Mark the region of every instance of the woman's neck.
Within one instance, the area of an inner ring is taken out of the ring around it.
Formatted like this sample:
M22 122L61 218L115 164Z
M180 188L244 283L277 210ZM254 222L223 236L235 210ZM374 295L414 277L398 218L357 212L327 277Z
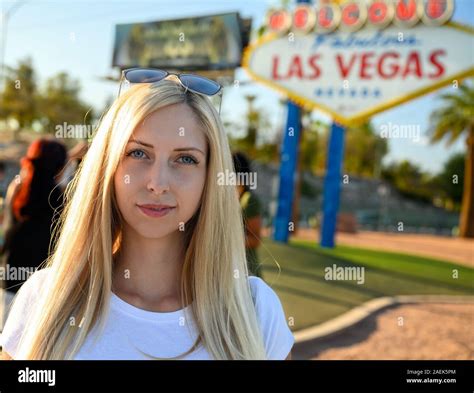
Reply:
M125 229L122 238L120 249L114 262L113 277L113 292L126 301L140 308L160 312L170 312L181 308L180 289L180 283L182 267L184 260L184 233L177 231L163 238L157 239L144 238L134 231L129 229Z

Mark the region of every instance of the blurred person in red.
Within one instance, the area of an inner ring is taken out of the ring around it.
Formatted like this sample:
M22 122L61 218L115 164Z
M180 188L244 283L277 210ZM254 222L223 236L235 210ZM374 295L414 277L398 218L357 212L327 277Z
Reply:
M5 213L3 225L4 231L4 242L0 251L2 268L9 273L16 270L16 276L8 273L2 283L5 290L11 294L15 294L26 279L23 274L18 274L22 271L33 272L49 256L49 249L54 229L54 224L62 210L63 198L63 189L58 183L66 163L67 153L65 146L61 143L51 139L42 138L35 141L29 146L26 156L21 159L20 172L10 184L7 191L5 201Z

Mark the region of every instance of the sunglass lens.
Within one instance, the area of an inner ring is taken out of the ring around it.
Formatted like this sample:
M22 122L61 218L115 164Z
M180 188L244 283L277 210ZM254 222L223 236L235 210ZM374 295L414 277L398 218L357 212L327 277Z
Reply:
M190 74L182 74L179 76L183 85L196 92L211 96L219 92L221 86L216 82L206 78Z
M126 72L125 77L130 83L151 83L159 81L163 79L167 76L167 72L162 70L152 69L139 69L133 70L133 69Z

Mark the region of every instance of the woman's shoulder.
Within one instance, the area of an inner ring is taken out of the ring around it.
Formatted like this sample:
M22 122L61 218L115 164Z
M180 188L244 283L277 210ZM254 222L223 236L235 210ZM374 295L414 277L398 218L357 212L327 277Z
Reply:
M262 332L267 353L268 359L285 359L290 351L294 343L294 336L289 328L282 304L276 292L261 278L254 276L249 276L249 283L257 315Z
M20 289L20 291L23 290L23 292L32 292L34 293L41 288L43 288L46 283L51 275L51 267L46 268L38 269L33 272L24 283Z
M257 276L248 276L248 279L254 301L261 300L262 297L267 299L272 298L278 297L274 290L267 284L264 280Z
M42 289L46 287L48 278L51 272L50 268L45 268L34 272L25 282L14 297L13 302L9 311L7 319L0 336L0 344L3 350L9 354L12 358L16 359L18 355L19 345L20 339L25 331L30 317L37 308L37 303L41 298Z
M32 306L38 301L40 294L47 285L48 280L51 274L51 268L42 268L44 269L39 269L32 273L22 285L18 291L13 301L12 308L10 315L14 310L20 313L22 313L27 309Z

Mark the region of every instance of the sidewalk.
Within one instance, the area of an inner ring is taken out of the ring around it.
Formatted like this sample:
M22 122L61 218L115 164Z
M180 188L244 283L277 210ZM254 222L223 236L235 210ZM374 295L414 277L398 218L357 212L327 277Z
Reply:
M431 304L423 303L419 304L402 305L383 309L377 312L350 328L333 336L310 342L295 345L292 352L294 359L331 360L437 360L445 359L454 360L474 360L474 304Z

